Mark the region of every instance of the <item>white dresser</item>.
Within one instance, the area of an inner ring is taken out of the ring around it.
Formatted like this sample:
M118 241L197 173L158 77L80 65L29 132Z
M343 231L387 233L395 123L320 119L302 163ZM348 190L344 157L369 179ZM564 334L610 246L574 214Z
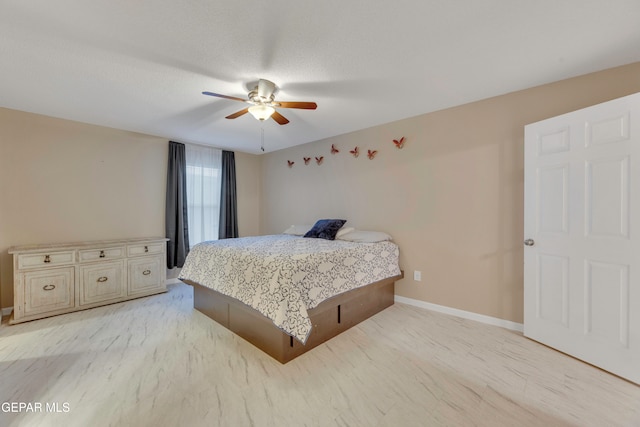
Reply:
M113 303L159 293L166 292L166 238L157 237L58 244L16 246L9 249L9 253L13 255L14 271L14 311L9 323L13 324Z

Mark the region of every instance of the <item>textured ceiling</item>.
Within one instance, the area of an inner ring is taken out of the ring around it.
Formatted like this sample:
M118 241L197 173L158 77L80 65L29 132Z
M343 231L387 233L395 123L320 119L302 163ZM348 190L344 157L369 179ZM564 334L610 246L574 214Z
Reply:
M259 154L261 127L264 131L267 152L554 81L633 62L640 61L640 1L636 0L419 0L371 1L240 0L228 1L198 0L1 0L0 5L0 106L4 107L165 137L171 139ZM316 111L280 109L291 122L283 127L271 120L262 124L248 114L231 121L223 117L248 106L243 103L201 95L205 90L243 98L259 77L274 81L280 89L275 99L285 101L317 101Z

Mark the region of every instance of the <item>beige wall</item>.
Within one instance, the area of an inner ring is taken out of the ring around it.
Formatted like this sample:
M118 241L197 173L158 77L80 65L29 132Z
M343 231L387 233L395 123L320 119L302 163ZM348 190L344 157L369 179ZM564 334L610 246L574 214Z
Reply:
M13 306L12 273L12 261L6 250L11 246L24 244L152 236L165 236L164 221L166 174L168 144L167 139L0 108L0 302L2 307ZM236 158L238 180L239 230L242 235L258 234L258 191L259 157L240 153Z
M397 285L396 293L403 296L517 322L523 322L523 126L529 123L640 91L640 63L630 65L501 96L268 154L262 159L262 231L269 234L282 232L288 225L310 223L321 217L347 218L348 224L363 229L383 230L391 234L401 248L401 265L407 277ZM303 165L302 157L325 156L324 165ZM407 140L404 150L397 150L391 141L402 136ZM362 153L356 160L347 151L358 145ZM366 149L375 149L380 151L374 160L368 160ZM422 282L412 281L413 270L422 270ZM330 155L330 144L334 144L342 151L336 155ZM287 160L296 161L293 168L287 167Z
M640 62L626 66L494 98L260 156L237 153L239 231L242 236L280 232L293 223L311 223L321 217L343 217L358 228L383 230L392 234L401 248L401 265L408 276L396 288L399 295L518 322L522 321L522 279L523 125L640 90ZM0 307L12 306L12 267L7 248L20 244L163 235L167 139L0 108ZM302 156L325 156L325 164L304 166ZM390 141L405 135L407 147L398 151ZM346 153L357 144L363 152L357 160ZM368 147L380 151L375 160L365 158ZM412 281L412 270L422 270L423 282ZM338 155L328 154L332 142L343 151ZM297 164L289 170L285 160L294 160Z
M238 232L241 237L260 235L260 215L261 209L260 205L261 199L260 195L261 189L260 184L262 167L261 166L261 156L237 152L235 154L236 167L237 203L238 222L239 226Z

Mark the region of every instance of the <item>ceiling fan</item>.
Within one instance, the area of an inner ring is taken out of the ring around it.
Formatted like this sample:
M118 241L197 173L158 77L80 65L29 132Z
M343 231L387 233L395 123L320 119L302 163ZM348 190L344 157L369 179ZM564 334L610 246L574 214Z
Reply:
M251 106L225 117L228 119L234 119L250 112L257 120L264 121L272 117L278 124L284 125L290 121L275 110L277 108L290 108L315 110L318 105L314 102L291 102L275 101L275 93L277 89L275 84L268 80L260 79L254 89L248 93L248 99L244 99L205 91L204 95L212 96L253 104Z

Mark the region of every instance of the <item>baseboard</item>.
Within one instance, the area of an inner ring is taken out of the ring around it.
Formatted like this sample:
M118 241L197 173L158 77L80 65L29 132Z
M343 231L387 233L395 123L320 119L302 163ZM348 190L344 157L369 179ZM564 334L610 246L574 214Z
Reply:
M493 317L444 306L423 301L395 295L394 300L396 302L402 303L442 313L483 323L501 327L519 332L523 332L523 324ZM13 307L7 307L1 309L2 316L9 316L13 310ZM184 283L180 279L175 278L166 280L167 285Z
M422 308L437 312L475 321L512 330L519 332L523 332L523 324L506 320L484 315L458 309L409 298L396 295L394 299L397 302Z

